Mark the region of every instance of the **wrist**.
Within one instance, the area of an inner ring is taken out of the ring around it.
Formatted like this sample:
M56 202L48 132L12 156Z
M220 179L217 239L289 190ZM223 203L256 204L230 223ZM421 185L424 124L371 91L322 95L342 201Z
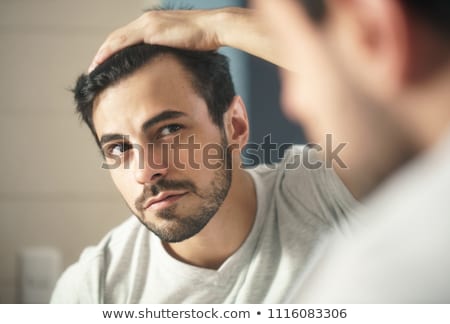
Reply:
M239 28L235 28L247 19L249 15L250 9L241 8L237 7L224 7L226 8L215 9L210 17L209 26L211 26L217 42L219 46L225 46L236 47L235 39L239 39L239 35L236 36L235 34Z

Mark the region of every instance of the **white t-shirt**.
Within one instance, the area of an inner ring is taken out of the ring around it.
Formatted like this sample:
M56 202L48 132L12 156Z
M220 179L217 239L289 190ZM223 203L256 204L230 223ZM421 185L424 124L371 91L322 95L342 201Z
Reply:
M226 260L218 270L206 269L186 264L175 259L166 252L159 238L145 228L134 216L110 232L97 246L86 249L82 254L79 261L67 269L57 284L51 302L56 303L280 303L289 290L294 279L301 277L314 250L326 233L349 212L356 202L333 171L324 167L313 170L306 168L303 164L293 168L294 161L300 161L304 147L297 146L288 151L282 163L269 167L263 165L249 171L254 181L257 194L257 215L249 236L237 251Z
M365 211L358 213L358 217L352 217L353 223L348 233L336 233L334 239L330 240L317 265L311 268L311 275L286 302L325 303L450 303L450 135L429 152L411 162L385 183L365 204Z

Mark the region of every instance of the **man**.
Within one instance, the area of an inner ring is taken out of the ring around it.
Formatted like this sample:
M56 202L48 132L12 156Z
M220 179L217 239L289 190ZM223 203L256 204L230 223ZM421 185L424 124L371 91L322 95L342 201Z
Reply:
M118 48L134 42L145 41L175 46L183 44L174 36L196 35L195 47L235 46L299 73L283 73L284 100L288 114L303 123L312 138L319 138L325 129L360 149L347 151L345 162L354 167L346 171L358 176L342 177L349 187L359 183L354 193L360 198L372 192L367 201L367 211L361 211L360 222L351 229L355 236L337 237L305 286L302 282L288 300L316 302L450 302L449 215L450 208L447 194L450 189L449 163L450 95L448 88L450 81L450 5L447 1L367 0L343 1L285 1L253 1L259 15L240 10L221 10L208 13L198 12L182 16L191 24L179 24L167 30L168 15L148 14L110 35L93 63L100 61ZM201 37L192 31L212 20L217 23ZM167 28L163 34L157 32L161 26ZM270 27L264 30L263 22Z
M102 152L114 182L134 216L108 234L98 246L86 250L78 262L67 270L59 281L51 302L76 303L240 303L281 302L289 290L293 281L301 275L314 251L326 233L350 210L355 201L332 169L321 166L311 152L297 147L287 154L285 160L274 168L261 167L247 171L241 168L240 150L247 142L249 127L244 104L235 94L226 58L218 53L187 51L165 47L139 44L120 51L90 73L80 77L74 90L78 111L91 130ZM292 164L305 154L314 167Z

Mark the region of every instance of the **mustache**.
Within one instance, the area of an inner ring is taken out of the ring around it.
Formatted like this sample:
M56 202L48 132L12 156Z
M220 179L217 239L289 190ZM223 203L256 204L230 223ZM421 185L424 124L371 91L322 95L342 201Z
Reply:
M143 204L150 198L158 195L161 191L176 190L185 190L190 191L197 194L197 189L196 185L192 182L188 180L174 180L160 179L157 183L150 185L145 185L144 188L143 193L137 198L135 202L135 206L137 210L143 210Z

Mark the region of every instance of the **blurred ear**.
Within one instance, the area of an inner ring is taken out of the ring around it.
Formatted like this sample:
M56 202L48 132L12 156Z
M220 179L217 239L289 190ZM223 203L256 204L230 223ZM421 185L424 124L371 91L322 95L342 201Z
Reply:
M352 77L357 84L366 88L371 94L383 97L395 95L407 82L412 69L412 58L408 17L399 0L334 0L326 2L329 6L327 14L326 25L327 33L325 37L329 37L332 52L337 54L337 60Z
M227 137L229 144L238 144L241 150L248 141L249 133L249 124L247 115L246 108L240 96L235 96L232 101L228 110L224 115L224 124Z

